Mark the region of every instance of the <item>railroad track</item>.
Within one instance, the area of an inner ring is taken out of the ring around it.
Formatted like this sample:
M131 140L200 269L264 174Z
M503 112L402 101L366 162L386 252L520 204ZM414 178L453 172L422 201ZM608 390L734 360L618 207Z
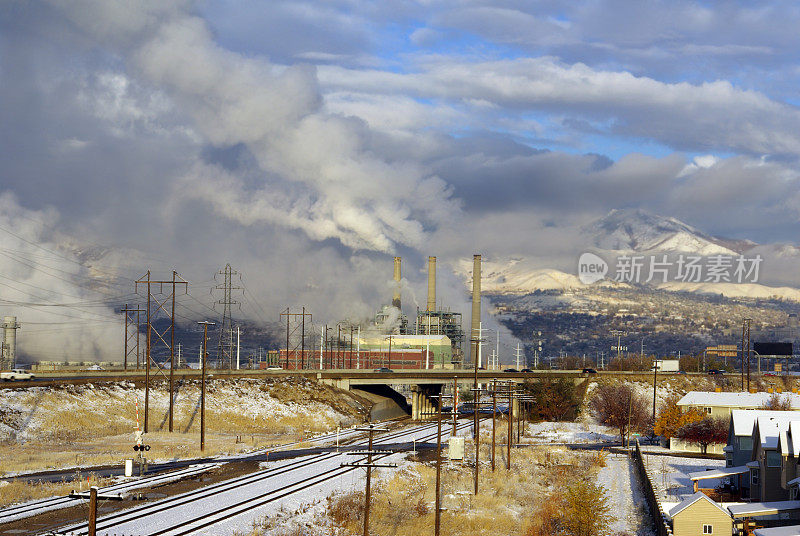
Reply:
M342 429L338 434L336 432L326 433L303 440L252 451L242 455L220 457L218 462L207 462L145 478L101 488L98 492L106 494L121 493L174 481L206 471L223 463L265 454L269 452L281 451L305 443L323 443L336 440L337 436L341 444L355 440L365 435L353 428ZM0 525L29 517L53 510L75 506L81 504L81 500L62 496L25 503L0 510ZM389 419L380 423L396 422L402 419ZM206 468L197 470L201 466Z
M112 494L121 493L174 481L205 472L221 465L217 463L206 463L153 476L103 487L99 491L104 494ZM0 524L6 523L40 514L48 511L82 504L82 500L62 496L30 502L0 510Z
M354 470L354 467L342 467L341 463L346 458L342 453L328 452L290 461L281 465L208 486L186 493L102 517L97 522L97 535L129 534L153 536L181 536L199 532L259 507L264 506L334 479ZM415 441L421 442L433 440L436 436L436 423L430 423L409 429L388 432L374 441L375 445ZM59 530L58 534L76 536L87 534L87 523L82 523ZM201 514L180 515L188 510L199 510ZM466 422L458 424L458 429L469 428L471 423ZM449 436L451 427L443 427L443 437ZM249 494L242 491L251 486ZM352 462L353 456L346 456ZM385 456L376 456L376 460ZM222 501L227 504L219 506Z

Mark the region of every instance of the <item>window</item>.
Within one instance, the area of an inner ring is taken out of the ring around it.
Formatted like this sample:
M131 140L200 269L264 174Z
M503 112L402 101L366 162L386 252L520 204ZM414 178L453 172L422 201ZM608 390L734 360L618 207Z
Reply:
M759 483L759 469L757 468L751 468L751 484L756 487Z
M729 453L725 453L726 463L726 467L732 467L733 465L733 457L732 453L728 452Z
M713 526L709 524L703 524L703 534L713 534Z
M711 415L712 413L712 407L705 407L704 410L706 414Z
M766 451L766 467L781 467L781 458L780 454L776 451Z
M797 500L798 494L798 488L794 486L790 488L789 500Z
M739 437L738 442L739 440L739 449L742 450L752 450L753 441L752 440L752 436L746 436L742 437Z

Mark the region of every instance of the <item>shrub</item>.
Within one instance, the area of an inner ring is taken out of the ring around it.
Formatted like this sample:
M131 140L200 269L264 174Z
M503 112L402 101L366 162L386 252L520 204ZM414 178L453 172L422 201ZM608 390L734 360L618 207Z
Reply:
M558 421L564 419L574 419L577 413L580 402L574 381L564 378L559 378L525 383L524 390L535 398L535 403L531 405L532 417L548 421Z
M589 480L579 480L566 488L565 495L565 518L563 523L567 533L571 536L599 536L607 532L607 526L613 521L613 517L610 513L609 499L605 487Z
M762 404L761 409L768 410L789 411L793 410L790 396L783 396L779 393L774 393Z
M598 384L590 400L590 410L594 417L601 423L617 429L622 440L629 430L644 431L650 419L648 400L636 393L631 384L621 383Z
M688 423L698 421L703 419L703 414L695 408L685 410L677 405L679 398L676 394L666 399L655 423L654 429L654 433L668 439L675 437L679 429Z

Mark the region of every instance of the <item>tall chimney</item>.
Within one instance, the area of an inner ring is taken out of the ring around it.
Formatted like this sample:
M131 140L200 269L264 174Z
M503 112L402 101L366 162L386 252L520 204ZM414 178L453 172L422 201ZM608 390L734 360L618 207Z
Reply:
M432 312L436 309L436 256L428 256L428 288L427 307L427 311Z
M476 339L480 337L481 307L481 255L475 254L473 257L473 280L472 303L472 313L470 339ZM478 361L478 345L476 341L471 341L471 351L473 362L481 365Z
M400 280L401 282L401 257L394 257L394 273L395 289L394 294L391 305L401 310Z
M0 368L5 369L12 369L16 364L15 360L16 348L16 331L20 326L16 321L16 317L12 316L7 316L3 318L2 328L4 332L3 343L0 347L1 351Z

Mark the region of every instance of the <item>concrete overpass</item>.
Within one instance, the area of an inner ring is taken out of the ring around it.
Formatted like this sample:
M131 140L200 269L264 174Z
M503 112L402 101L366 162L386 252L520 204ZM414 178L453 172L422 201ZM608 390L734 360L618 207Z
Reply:
M292 371L280 370L228 370L208 369L207 376L211 381L219 379L261 379L304 378L337 387L344 390L355 390L377 403L386 406L386 416L397 408L409 413L416 419L426 418L424 414L434 411L435 405L432 396L441 393L443 386L450 386L455 383L461 387L472 387L475 377L474 370L465 369L459 370L401 370L389 372L376 372L372 370L340 369ZM52 386L98 382L130 381L136 383L145 382L145 376L143 370L61 371L57 369L53 371L37 371L35 381L0 382L0 388L14 388L40 386ZM478 380L479 384L488 384L495 380L519 382L563 378L579 383L594 377L613 377L638 381L652 381L652 372L602 371L596 374L587 374L577 370L544 370L532 372L508 372L489 370L478 370ZM200 380L200 370L182 369L173 372L177 380ZM412 386L412 403L409 408L402 395L393 390L394 386ZM169 370L157 372L151 368L151 380L163 380L169 377ZM659 378L673 375L669 373L660 373Z

